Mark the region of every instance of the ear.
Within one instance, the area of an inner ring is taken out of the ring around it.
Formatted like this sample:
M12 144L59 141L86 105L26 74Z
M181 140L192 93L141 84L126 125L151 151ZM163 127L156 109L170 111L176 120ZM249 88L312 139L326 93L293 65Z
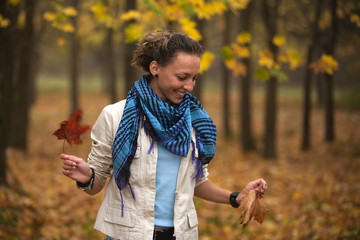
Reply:
M160 67L158 63L154 60L150 63L149 67L150 73L154 76L159 73Z

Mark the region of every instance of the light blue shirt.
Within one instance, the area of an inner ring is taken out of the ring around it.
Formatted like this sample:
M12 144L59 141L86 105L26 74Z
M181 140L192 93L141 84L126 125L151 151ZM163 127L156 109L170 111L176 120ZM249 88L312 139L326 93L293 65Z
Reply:
M175 194L178 174L180 166L181 157L170 152L163 147L159 143L158 148L158 158L156 172L156 186L155 209L154 213L155 217L155 226L174 227L174 212Z

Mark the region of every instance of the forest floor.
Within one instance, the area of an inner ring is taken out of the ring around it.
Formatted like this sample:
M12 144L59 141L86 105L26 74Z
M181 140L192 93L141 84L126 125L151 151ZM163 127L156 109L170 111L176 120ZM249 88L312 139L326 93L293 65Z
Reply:
M234 191L239 190L250 181L262 176L268 183L268 194L262 201L271 211L262 224L252 221L244 230L240 224L239 211L227 205L219 205L194 198L198 211L200 240L271 239L360 239L360 111L337 109L335 115L335 140L331 143L324 142L324 111L320 108L313 108L311 120L312 127L311 140L312 148L305 152L300 151L302 116L302 99L286 94L286 90L279 97L277 148L278 154L276 159L263 159L261 154L263 134L263 96L257 93L253 100L253 118L254 138L257 145L257 151L250 153L242 152L238 138L238 114L236 93L231 96L233 135L226 141L223 135L221 105L220 96L210 92L204 94L203 104L217 125L219 134L216 154L209 166L210 178L219 185ZM69 96L66 92L50 90L39 94L36 102L31 111L31 122L29 132L29 151L25 154L12 149L8 149L8 187L0 187L0 239L49 239L53 240L72 239L104 239L104 236L93 229L95 217L104 195L104 191L95 196L88 196L76 188L74 183L61 174L61 161L58 157L62 151L62 142L51 135L59 126L60 122L68 117ZM96 92L81 95L80 103L84 112L83 124L93 125L103 107L109 103L106 96ZM71 147L67 144L64 152L86 158L91 146L90 134L88 131L82 138L84 144Z

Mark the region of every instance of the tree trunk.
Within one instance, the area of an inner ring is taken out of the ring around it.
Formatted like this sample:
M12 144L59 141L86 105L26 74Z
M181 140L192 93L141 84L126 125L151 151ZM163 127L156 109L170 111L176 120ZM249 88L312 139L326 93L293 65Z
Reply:
M201 103L202 97L202 92L204 79L208 79L208 75L206 72L201 74L201 79L198 81L196 81L196 85L192 93ZM198 30L203 37L201 41L200 42L202 46L206 46L206 23L207 21L203 19L197 19Z
M134 81L138 80L139 76L136 69L130 65L130 63L132 59L132 55L133 51L137 48L135 43L123 43L125 44L124 51L124 60L125 68L124 66L125 72L125 95L126 97L129 91L130 91ZM132 10L136 10L136 1L130 0L126 0L126 11Z
M70 88L70 92L71 96L70 97L71 99L70 114L74 112L75 110L79 108L79 86L78 88L79 82L79 76L80 68L79 63L80 59L80 49L78 35L78 26L77 21L78 17L74 16L72 19L72 23L74 27L74 32L70 34L70 41L69 39L70 47L69 62ZM74 8L78 10L79 2L79 0L72 0L71 3Z
M21 50L19 54L19 65L18 74L15 85L14 113L12 122L13 126L11 134L12 135L11 144L14 147L27 152L27 143L29 115L29 109L30 105L29 103L31 86L32 62L33 58L34 36L33 17L35 8L36 0L26 0L25 3L25 11L26 15L25 22L25 27L21 31L21 37L20 44Z
M229 91L230 85L230 79L231 75L230 71L226 68L224 61L221 67L222 67L222 73L223 103L223 120L224 134L227 139L230 138L231 133L230 126L230 89ZM223 46L224 45L229 45L231 41L231 32L229 28L224 28ZM225 26L229 26L231 25L232 19L231 13L232 12L228 11L224 14L225 20Z
M310 138L311 126L310 122L311 114L311 79L313 75L312 71L309 67L306 67L305 73L304 84L304 101L303 112L304 110L303 118L302 141L301 150L308 150L310 147ZM313 61L313 53L314 49L317 44L319 37L319 30L318 25L321 13L321 8L323 0L318 0L316 4L315 15L315 19L312 28L313 28L312 32L311 41L308 49L307 56L307 60L305 66L307 66Z
M252 130L251 105L251 89L252 75L251 56L251 52L249 58L243 59L243 63L246 67L246 75L239 80L241 81L240 88L241 95L240 102L240 120L241 118L240 134L242 142L242 149L246 152L252 151L256 148L254 143ZM247 8L240 13L241 21L241 31L251 32L251 16L252 12L253 4L254 3L250 2ZM251 51L251 47L249 43L249 51Z
M6 54L6 47L8 43L7 39L9 35L8 31L9 25L8 28L0 28L0 137L0 185L6 185L7 181L6 179L7 171L6 162L7 134L6 130L8 126L6 123L7 113L6 111L8 107L7 106L8 102L6 96L8 82L12 80L6 77L6 63L8 60ZM6 0L0 0L0 14L5 17L7 17Z
M116 90L116 70L114 56L113 31L114 33L113 28L108 28L107 30L104 48L105 48L105 54L104 63L103 61L105 71L107 78L108 83L107 86L108 92L107 90L111 102L114 103L117 101Z
M333 92L333 79L334 75L326 74L325 77L325 115L325 141L331 142L335 139L334 126L334 115ZM332 18L331 23L330 36L326 39L328 39L328 43L325 47L325 52L330 55L334 55L335 51L336 42L338 34L337 14L336 9L337 11L337 0L331 0L330 5L331 12Z
M7 172L7 167L6 160L7 162L6 151L7 146L6 142L5 137L7 134L5 129L6 129L4 118L3 114L1 112L0 117L0 133L2 137L0 139L0 185L6 185L7 183L7 176L6 178ZM0 86L2 86L1 83L2 83L2 79L0 79Z
M265 118L265 127L264 150L264 158L272 158L276 157L276 141L277 143L276 134L277 110L277 80L275 77L271 77L266 84L266 95L265 102L266 107ZM275 0L270 2L269 0L263 0L264 12L264 17L266 28L268 32L268 46L270 50L273 54L275 60L277 59L278 47L271 42L273 38L277 32L277 28L276 24L277 20L277 11L279 0Z

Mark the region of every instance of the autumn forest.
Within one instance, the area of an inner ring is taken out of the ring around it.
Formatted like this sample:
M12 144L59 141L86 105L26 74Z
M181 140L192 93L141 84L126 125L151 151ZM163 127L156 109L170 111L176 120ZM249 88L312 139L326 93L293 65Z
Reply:
M248 198L239 209L194 198L198 216L199 240L297 239L301 240L330 239L360 240L360 36L360 2L356 0L125 0L55 0L47 1L25 0L0 0L0 239L45 239L59 240L70 239L105 239L104 235L93 229L96 215L105 193L90 196L77 189L73 181L62 175L61 153L72 154L86 159L91 147L90 129L105 106L125 98L132 85L143 73L130 66L131 56L137 42L145 33L159 29L184 32L200 42L206 49L201 58L200 77L192 94L201 102L217 127L216 154L209 166L210 177L217 185L239 192L249 181L262 177L268 182L267 196L259 201L254 194L252 206ZM75 122L82 126L76 126L79 135L71 139L58 127ZM244 212L245 208L254 212Z

